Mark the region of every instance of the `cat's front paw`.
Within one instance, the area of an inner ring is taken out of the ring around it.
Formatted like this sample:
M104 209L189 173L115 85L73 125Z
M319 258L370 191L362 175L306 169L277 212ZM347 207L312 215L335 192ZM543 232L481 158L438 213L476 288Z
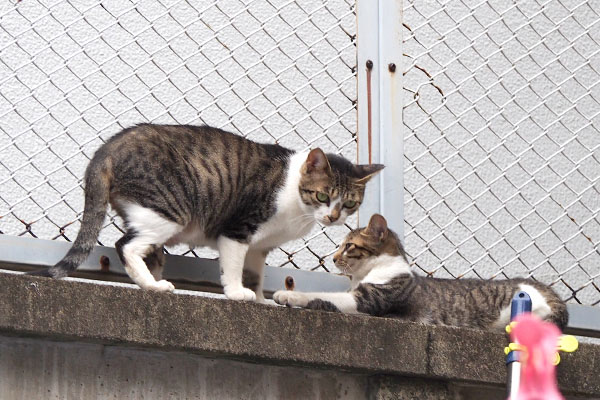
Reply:
M281 305L285 305L291 307L306 307L308 303L308 297L304 293L286 290L281 290L274 293L273 298L275 302Z
M170 282L166 280L160 280L148 287L149 290L160 292L173 292L175 289L174 285Z
M239 288L235 288L225 287L224 289L224 293L228 299L232 300L243 301L256 301L256 294L252 290L243 287Z

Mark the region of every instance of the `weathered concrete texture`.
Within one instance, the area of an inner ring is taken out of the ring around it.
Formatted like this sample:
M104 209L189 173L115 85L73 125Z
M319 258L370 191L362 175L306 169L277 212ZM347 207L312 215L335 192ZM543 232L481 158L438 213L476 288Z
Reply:
M63 281L9 274L0 274L0 332L19 335L34 335L53 338L104 343L121 343L130 345L182 351L217 357L257 362L343 370L359 373L423 377L431 380L499 386L505 385L505 370L503 349L507 342L505 335L481 331L405 323L391 319L354 316L182 295L146 292L141 290L82 282ZM562 391L600 396L600 345L582 344L576 353L564 355L558 374Z
M179 352L148 351L108 345L54 342L36 339L28 339L0 336L0 400L60 399L188 399L192 400L237 399L307 399L314 400L351 399L362 400L367 397L367 377L347 373L291 367L267 366L227 360L211 359Z
M416 378L400 378L394 377L382 376L372 378L369 383L370 400L450 400L459 399L453 391L448 388L448 383L434 380L427 380Z
M425 374L427 366L425 357L428 335L423 326L414 324L400 324L394 320L345 315L256 304L165 293L157 293L127 288L0 273L0 331L110 343L120 343L188 351L204 354L256 361L268 361L287 364L310 365L356 370ZM409 339L410 347L400 345Z
M376 376L370 378L368 388L369 396L369 400L505 400L507 397L506 388L497 386L486 386L475 384L466 384L462 383L458 384L447 381L417 378L413 378L392 376ZM567 395L565 400L589 400L593 399L597 400L598 396L585 396Z
M506 381L506 373L505 358L503 352L508 340L505 335L470 329L458 329L439 327L431 327L431 336L429 352L429 375L455 382L471 382L504 385ZM557 375L560 388L567 393L600 395L600 381L598 372L600 367L600 345L581 344L576 353L562 353Z

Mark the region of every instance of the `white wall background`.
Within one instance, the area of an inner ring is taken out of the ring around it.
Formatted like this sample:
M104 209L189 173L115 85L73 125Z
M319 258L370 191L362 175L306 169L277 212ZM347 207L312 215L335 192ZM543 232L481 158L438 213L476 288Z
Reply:
M531 276L554 287L566 299L592 305L600 302L600 219L600 1L561 0L427 1L405 1L404 51L406 55L404 103L405 155L405 231L408 250L422 269L437 276L500 277Z
M356 160L355 65L354 31L355 19L352 0L254 0L184 1L180 0L108 1L87 0L77 1L28 0L18 2L1 0L0 8L0 231L11 235L30 234L45 239L73 240L79 228L78 219L83 208L82 176L89 159L104 140L123 128L140 122L208 124L237 132L253 140L278 143L296 149L319 146L330 152L337 152ZM267 260L271 265L290 265L306 269L320 268L322 258L331 253L348 228L324 230L316 229L309 239L289 243ZM120 235L120 221L111 219L101 234L100 241L111 246ZM212 257L216 253L199 250L198 254Z

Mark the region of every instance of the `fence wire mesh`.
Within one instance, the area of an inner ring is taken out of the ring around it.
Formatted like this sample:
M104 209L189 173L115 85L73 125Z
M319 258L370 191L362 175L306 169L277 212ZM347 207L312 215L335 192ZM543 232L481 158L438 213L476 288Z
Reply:
M139 122L176 123L204 123L240 133L253 140L275 142L297 149L317 146L356 159L356 89L355 8L353 0L88 1L76 2L25 0L15 3L1 0L0 13L0 233L72 241L77 233L83 205L82 177L90 157L103 141L123 128ZM600 111L600 1L532 1L430 1L404 2L404 37L405 67L403 120L405 127L405 240L408 252L422 272L436 276L485 278L529 276L551 285L566 299L593 305L600 304L600 226L599 222L600 136L597 131ZM329 257L347 229L316 229L306 238L287 244L268 258L269 265L334 270ZM122 222L111 213L99 241L110 246L122 233ZM173 253L213 257L216 253L175 247Z
M405 224L408 251L423 272L440 277L479 277L484 278L529 276L552 285L566 300L595 305L600 303L600 225L599 221L600 197L598 182L600 175L600 1L547 0L433 1L405 1L404 6L404 33L405 72L403 117L405 129Z
M121 129L142 122L189 124L203 123L233 131L257 141L278 143L296 149L320 147L356 160L356 140L355 16L353 0L201 0L93 1L71 2L44 0L27 0L16 2L0 0L0 233L70 241L76 237L83 208L82 178L89 159L103 142ZM287 244L268 258L268 264L306 269L334 269L328 257L347 230L343 227L336 229L315 229L309 237ZM99 242L112 246L123 232L122 221L110 213ZM215 252L177 248L169 251L187 255L215 256Z

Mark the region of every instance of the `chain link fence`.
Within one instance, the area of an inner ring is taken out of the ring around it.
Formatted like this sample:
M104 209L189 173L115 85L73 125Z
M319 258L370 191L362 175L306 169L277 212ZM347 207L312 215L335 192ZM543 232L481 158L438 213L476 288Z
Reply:
M600 302L600 218L600 116L600 1L547 0L441 1L404 2L404 34L405 72L403 117L405 130L405 218L407 250L423 273L441 277L468 277L495 278L529 276L553 286L565 300L597 306Z
M82 177L90 157L103 141L123 128L139 122L207 124L234 131L254 140L279 143L297 149L318 146L356 160L356 20L354 0L337 0L103 1L73 2L25 0L14 3L2 0L0 10L0 227L1 233L71 241L77 233L83 205ZM600 110L600 3L595 1L428 1L404 1L404 17L405 243L419 271L435 276L494 278L528 276L552 285L566 299L586 304L600 304L600 225L597 218L600 207L600 135L597 130ZM316 229L306 238L287 244L267 258L269 265L335 271L329 256L348 228ZM122 233L122 223L111 212L99 241L110 246ZM171 248L169 252L214 258L214 251Z
M239 133L252 140L279 143L294 150L318 146L356 160L355 8L353 0L206 0L90 1L72 2L45 0L0 0L0 231L5 234L73 241L78 231L83 205L82 178L89 159L103 142L123 128L142 122L186 124L207 124ZM315 229L309 237L285 245L266 260L270 265L329 270L334 268L328 256L348 230L343 227L335 229ZM100 242L110 246L123 234L122 222L112 212L100 236ZM215 258L215 251L169 248L172 253Z

